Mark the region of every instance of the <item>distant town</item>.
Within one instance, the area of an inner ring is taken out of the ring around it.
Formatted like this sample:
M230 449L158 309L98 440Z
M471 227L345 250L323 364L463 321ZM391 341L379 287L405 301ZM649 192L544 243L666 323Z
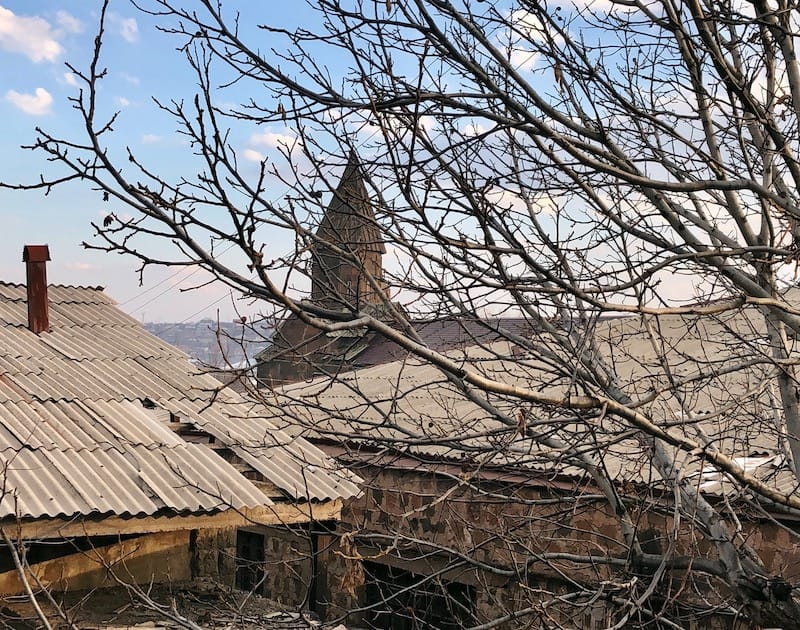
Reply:
M200 365L218 368L242 368L253 364L254 356L268 345L273 330L268 324L233 321L219 321L209 318L193 322L165 323L148 323L144 324L146 330L187 353L193 361Z

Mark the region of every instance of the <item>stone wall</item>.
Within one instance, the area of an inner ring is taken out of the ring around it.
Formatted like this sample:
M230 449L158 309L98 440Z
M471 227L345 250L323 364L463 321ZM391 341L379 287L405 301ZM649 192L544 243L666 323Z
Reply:
M614 596L625 596L630 583L635 593L641 593L653 568L578 564L563 557L549 562L531 560L546 554L609 555L624 561L626 552L616 519L602 500L570 500L592 489L563 486L536 487L519 479L486 481L467 475L437 475L423 470L381 469L376 467L356 470L366 481L364 495L346 504L339 533L320 562L324 567L326 618L337 618L366 604L368 575L363 572L363 562L388 564L418 576L437 575L441 583L456 582L473 587L476 623L483 623L505 613L531 607L538 610L517 625L510 622L503 627L525 627L534 620L538 623L559 620L584 628L603 627L614 618ZM716 583L716 593L704 577L675 572L663 580L652 596L687 627L726 628L736 625L730 616L700 619L693 608L692 592L708 593L721 602L726 595ZM800 577L800 556L797 543L786 529L772 523L743 523L743 538L760 551L769 568L791 581ZM668 547L673 525L671 507L651 496L646 498L647 510L633 514L647 551L657 553ZM574 585L594 585L607 584L595 606L576 600L573 605L543 607L541 603L576 590ZM685 527L677 539L675 554L715 557L709 545ZM457 553L508 571L502 575L465 567L447 570ZM669 602L680 591L681 607ZM363 616L350 616L350 623L358 623ZM426 544L406 544L412 538Z
M518 624L510 622L501 627L513 628L561 621L580 628L604 627L615 620L613 598L626 596L631 583L638 594L648 581L653 568L627 566L612 568L573 563L564 557L547 562L534 560L544 554L611 555L624 563L625 549L615 517L610 514L604 500L590 500L591 488L577 488L552 482L548 487L534 486L518 478L487 480L463 474L433 474L427 471L369 467L357 471L365 480L365 494L347 504L332 536L318 523L310 534L308 528L246 528L263 537L263 580L256 592L287 607L312 609L326 620L345 619L352 626L368 621L370 613L352 613L368 603L370 575L365 566L386 566L412 576L437 576L430 590L453 584L467 585L473 597L476 624L528 607L535 611ZM231 586L236 584L237 529L196 532L193 551L195 574L212 578ZM770 569L792 581L800 576L800 552L789 531L775 524L744 522L742 536L758 550ZM688 628L734 628L732 617L698 618L692 608L691 592L714 593L703 579L676 572L663 579L653 597L662 599L670 614ZM633 514L647 551L655 554L668 547L673 525L670 506L652 496L644 497L648 510ZM677 540L675 554L713 557L711 546L685 528ZM558 607L544 603L574 591L576 585L592 585L607 584L591 606L579 599ZM504 570L506 574L477 570L471 565L451 566L456 553ZM671 596L679 592L683 608L668 603ZM721 602L726 593L718 590L714 596ZM407 544L408 539L417 539L420 544Z
M237 528L232 528L196 530L193 535L192 544L193 570L193 577L211 578L224 585L233 587L235 583L236 559L236 542Z
M312 607L313 597L310 590L314 587L311 541L307 527L253 527L198 531L196 537L196 576L213 579L227 586L237 586L237 566L243 565L243 558L237 558L237 536L239 532L247 532L263 537L263 549L262 578L254 592L288 608Z
M261 594L283 605L298 608L302 606L313 608L313 573L312 544L308 529L304 527L280 528L276 527L260 528L265 536L265 578Z

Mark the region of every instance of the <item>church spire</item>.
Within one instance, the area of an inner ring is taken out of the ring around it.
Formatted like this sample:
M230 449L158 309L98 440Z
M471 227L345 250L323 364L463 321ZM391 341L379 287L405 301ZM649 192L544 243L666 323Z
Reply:
M383 286L382 254L386 252L380 229L376 222L373 207L364 180L362 168L355 151L351 150L344 172L316 232L317 242L313 249L312 272L312 301L337 310L354 307L359 308L366 304L378 304L385 298L385 290L375 292L366 278L367 272ZM336 248L351 254L357 262L336 252Z

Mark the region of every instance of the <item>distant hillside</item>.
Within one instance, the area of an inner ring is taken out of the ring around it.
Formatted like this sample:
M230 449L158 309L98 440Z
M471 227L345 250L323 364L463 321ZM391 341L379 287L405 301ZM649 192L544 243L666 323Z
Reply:
M180 348L200 364L223 368L231 366L239 366L244 364L245 358L251 361L255 355L268 345L272 330L267 325L233 322L218 322L209 318L195 322L173 323L145 323L145 329L167 342Z

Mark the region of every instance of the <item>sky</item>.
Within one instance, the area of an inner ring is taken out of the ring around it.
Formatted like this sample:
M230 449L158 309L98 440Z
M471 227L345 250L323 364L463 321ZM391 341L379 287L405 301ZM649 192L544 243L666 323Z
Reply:
M50 283L102 287L123 309L141 321L189 321L209 317L227 320L242 314L252 316L259 310L256 306L236 300L225 287L217 283L186 291L204 279L196 269L147 269L140 284L136 261L128 257L83 249L80 243L93 240L92 221L100 222L109 210L98 194L84 185L70 184L44 195L41 191L15 191L0 189L0 219L4 228L0 241L0 280L24 283L23 244L49 244L52 260L47 268ZM0 153L0 180L9 183L35 182L43 171L52 173L41 155L19 148L34 141L37 125L56 135L77 136L74 130L78 120L68 99L76 94L78 84L66 64L83 69L91 55L99 19L100 3L94 0L0 0L0 110L3 122L3 141ZM186 149L171 120L159 112L150 97L188 99L196 92L196 80L175 49L176 42L156 29L153 20L139 12L126 0L111 0L102 62L110 71L103 83L101 98L106 111L120 111L120 121L113 140L118 147L129 146L148 161L148 165L169 173ZM254 160L273 148L281 129L267 129L238 139L238 151ZM300 3L270 3L270 20L279 23L307 19L311 12Z
M147 268L141 278L133 258L84 249L81 242L98 243L91 222L100 222L111 211L124 216L126 210L111 207L85 184L72 183L44 194L40 191L14 191L0 188L0 219L4 230L0 239L0 280L24 283L23 244L48 244L50 248L49 280L54 283L102 287L126 311L142 322L182 322L211 317L229 321L245 315L252 320L264 307L241 301L220 283L210 283L197 268ZM42 172L54 174L40 153L19 148L35 140L37 125L58 137L80 138L80 121L69 100L77 94L78 83L67 63L80 70L87 68L99 22L100 0L0 0L0 110L3 122L3 143L0 152L0 182L34 183ZM100 97L104 113L119 111L112 142L116 151L129 147L152 170L174 178L187 163L188 147L175 131L175 122L155 105L152 96L163 101L189 99L197 92L196 77L176 50L177 40L157 30L153 18L136 10L129 0L111 0L107 18L102 65L108 68L108 76L102 81ZM275 26L314 26L315 12L303 1L268 3L269 11L263 11L264 4L247 0L235 5L248 13L239 21L245 36L258 35L257 24L267 18ZM274 126L243 131L231 139L244 167L256 173L259 160L274 151L288 131ZM268 245L272 259L291 252L295 243L278 234ZM529 70L535 63L529 51L521 51L517 67ZM693 294L690 281L675 283L677 295ZM237 93L235 85L228 94L242 102L252 95ZM285 185L274 185L275 200L287 193ZM337 74L337 59L325 59L333 74Z

